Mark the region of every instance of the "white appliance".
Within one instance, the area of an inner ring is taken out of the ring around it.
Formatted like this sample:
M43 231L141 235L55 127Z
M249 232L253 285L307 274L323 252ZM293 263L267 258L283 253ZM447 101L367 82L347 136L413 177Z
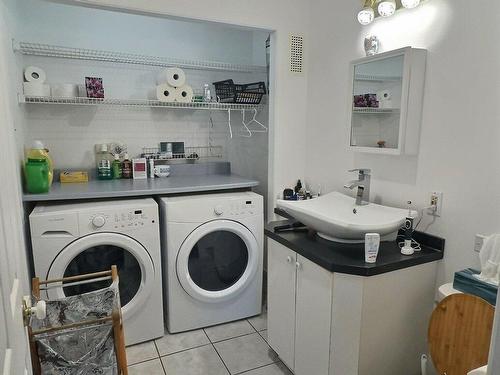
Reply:
M230 193L161 198L160 202L163 264L165 274L164 279L165 306L167 327L170 333L185 331L240 319L260 314L262 305L263 229L263 197L251 192Z
M125 342L129 345L159 337L164 335L162 292L162 278L158 211L158 204L152 199L135 199L130 200L68 204L38 204L30 215L30 220L35 274L42 279L55 279L110 269L111 265L117 265L119 273L119 287L125 331ZM70 295L79 294L106 287L111 282L107 280L99 282L51 289L42 294L43 298L55 299Z

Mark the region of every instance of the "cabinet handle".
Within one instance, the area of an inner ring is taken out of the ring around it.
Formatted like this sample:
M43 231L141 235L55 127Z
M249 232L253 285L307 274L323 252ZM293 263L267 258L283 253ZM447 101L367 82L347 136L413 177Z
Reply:
M301 267L301 263L297 262L296 261L295 265L297 269L300 269Z
M286 259L289 264L290 262L291 264L292 260L291 256L287 256L287 257Z

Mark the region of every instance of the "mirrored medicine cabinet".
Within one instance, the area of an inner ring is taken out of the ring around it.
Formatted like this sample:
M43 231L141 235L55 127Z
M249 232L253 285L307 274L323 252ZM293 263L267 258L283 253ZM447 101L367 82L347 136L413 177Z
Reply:
M408 47L359 59L351 62L350 68L351 93L349 103L349 147L352 151L399 155L416 155L418 152L424 88L426 61L426 50Z

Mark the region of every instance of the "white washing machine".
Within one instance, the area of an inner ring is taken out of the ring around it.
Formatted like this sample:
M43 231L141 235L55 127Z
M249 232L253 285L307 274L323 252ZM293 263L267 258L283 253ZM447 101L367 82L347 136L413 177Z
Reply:
M262 302L263 232L263 197L251 192L241 192L164 198L160 200L163 266L165 274L164 281L165 305L167 328L172 333L190 330L236 320L260 314Z
M158 206L154 199L136 199L132 200L67 204L38 204L30 216L30 220L35 274L42 279L55 279L110 269L111 265L117 265L119 273L119 287L125 331L125 342L129 345L159 337L164 335L162 292L162 282ZM58 288L48 290L43 297L53 299L100 289L109 285L110 280Z

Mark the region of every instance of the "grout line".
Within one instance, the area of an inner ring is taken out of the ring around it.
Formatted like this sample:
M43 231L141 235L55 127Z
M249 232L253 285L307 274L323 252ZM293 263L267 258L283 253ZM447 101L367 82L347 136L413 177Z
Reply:
M157 352L158 353L158 357L160 361L161 366L165 375L166 375L166 370L162 360L161 359L160 353L158 347L156 343L156 340L154 340L154 344Z
M251 327L257 332L259 331L253 326L253 324L249 321L251 320L247 319L246 320Z
M161 358L177 354L188 351L194 349L200 348L206 346L211 345L211 343L207 343L205 344L199 345L192 347L180 350L170 353L161 355L160 353L160 358Z
M237 338L239 338L255 334L258 334L258 332L252 332L248 333L239 335L229 338L227 338L220 340L212 342L210 343L215 344L231 340Z
M280 362L281 361L276 361L278 362L273 362L265 365L259 366L258 367L243 371L244 372L239 372L232 375L242 375L251 371L253 371L257 369L259 369L270 366L274 365Z
M160 357L157 357L153 358L147 359L132 363L127 363L127 367L129 367L133 366L147 362L153 361L157 359L160 359Z
M224 361L222 357L215 346L216 345L211 344L216 353L220 359L222 363L229 375L231 375L231 372Z

